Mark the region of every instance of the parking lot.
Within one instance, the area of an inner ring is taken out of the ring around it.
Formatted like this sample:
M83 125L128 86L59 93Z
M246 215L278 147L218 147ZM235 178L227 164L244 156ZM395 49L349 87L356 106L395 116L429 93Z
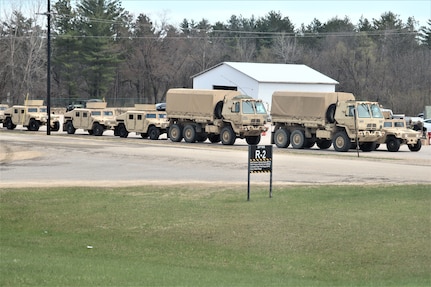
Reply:
M53 132L48 137L44 128L37 132L29 132L24 129L18 128L12 131L0 129L0 187L47 186L121 186L154 184L159 185L168 184L181 186L187 184L247 185L248 169L248 147L244 140L239 140L232 146L224 146L220 144L200 143L193 144L183 143L174 143L164 137L156 141L147 140L131 134L127 139L112 136L112 132L105 132L104 136L96 137L78 130L76 135L68 135L63 132ZM325 150L314 148L305 150L283 149L273 148L273 185L288 185L305 184L309 185L332 184L431 184L431 146L426 145L418 152L410 152L406 146L402 146L399 152L391 153L383 145L376 151L366 153L354 150L344 153L335 152L332 148ZM251 174L251 184L269 184L269 174ZM260 144L265 145L269 144L269 133L262 140Z

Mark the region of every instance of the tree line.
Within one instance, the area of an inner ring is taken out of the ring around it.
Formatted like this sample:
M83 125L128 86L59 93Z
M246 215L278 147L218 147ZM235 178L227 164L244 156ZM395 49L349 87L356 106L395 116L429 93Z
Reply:
M260 18L232 15L226 22L218 21L212 25L206 18L199 21L184 19L178 28L162 19L157 26L144 12L135 17L121 6L121 0L80 0L74 7L71 0L58 0L52 6L51 37L52 41L51 80L51 102L53 106L63 106L79 100L94 98L105 99L111 106L131 106L135 103L152 103L163 102L166 91L173 87L192 87L192 76L225 61L305 64L338 81L337 91L353 92L358 99L377 101L398 113L413 115L423 111L424 105L431 105L431 19L421 28L412 16L405 22L392 12L385 12L377 19L370 20L363 17L354 25L347 16L342 20L336 17L322 23L316 18L310 23L296 27L282 12L270 11ZM47 32L34 18L26 18L21 11L14 11L11 15L0 23L0 101L12 104L22 104L25 97L41 99L46 98Z

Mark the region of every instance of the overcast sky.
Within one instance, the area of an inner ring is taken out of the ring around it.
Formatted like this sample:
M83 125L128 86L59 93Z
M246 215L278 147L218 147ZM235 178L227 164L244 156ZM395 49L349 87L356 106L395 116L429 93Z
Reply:
M297 29L303 23L309 25L315 17L323 23L336 16L341 20L347 15L353 24L357 24L361 16L371 21L375 18L379 18L385 12L390 11L398 15L405 24L408 17L413 16L420 26L425 26L428 19L431 19L431 0L335 0L331 1L291 0L260 1L252 0L234 0L230 1L220 0L193 0L189 1L149 0L122 0L122 6L136 16L142 13L150 17L152 21L160 23L160 19L164 19L170 24L177 25L181 23L184 18L198 22L204 18L212 24L218 21L226 23L232 15L241 16L249 19L253 14L256 18L263 17L271 11L280 12L283 17L288 17ZM11 8L32 11L45 12L47 0L0 0L0 19L4 19ZM52 5L57 0L50 0ZM72 0L72 4L79 1Z

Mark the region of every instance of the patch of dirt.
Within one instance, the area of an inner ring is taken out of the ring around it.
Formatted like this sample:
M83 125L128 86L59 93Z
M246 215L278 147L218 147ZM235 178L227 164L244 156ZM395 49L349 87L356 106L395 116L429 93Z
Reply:
M3 165L11 163L15 161L34 159L42 156L43 154L42 152L34 151L24 150L21 148L9 145L8 143L1 142L0 145L0 165Z

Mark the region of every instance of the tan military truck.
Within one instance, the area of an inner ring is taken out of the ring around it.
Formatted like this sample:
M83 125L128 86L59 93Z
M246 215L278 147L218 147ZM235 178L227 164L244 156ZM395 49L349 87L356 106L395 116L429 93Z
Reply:
M378 145L385 143L388 151L393 152L397 152L402 144L408 145L409 150L413 152L418 152L421 148L421 139L422 133L419 131L417 131L407 128L406 121L403 119L397 119L394 118L390 119L385 119L383 130L383 136L377 142ZM378 148L378 146L375 147Z
M327 149L332 145L336 151L346 152L358 142L361 151L371 151L375 149L376 143L382 135L381 129L385 120L377 102L355 101L353 94L349 93L330 92L326 93L318 92L298 92L276 91L272 96L271 116L273 129L271 135L271 140L280 148L286 148L291 144L294 149L311 148L315 143L321 149Z
M148 138L148 137L152 140L157 140L161 134L167 133L168 122L169 123L166 117L166 112L162 111L157 111L155 105L135 104L135 110L129 110L123 113L116 117L116 125L114 129L114 135L126 138L131 131L139 135L143 138Z
M104 131L111 129L116 125L115 116L116 110L111 108L107 108L107 102L90 102L92 103L87 103L86 108L76 108L64 114L63 130L70 134L74 134L77 129L82 129L87 132L91 135L99 136L103 135Z
M15 129L17 125L21 125L26 128L30 131L38 131L41 126L47 125L48 120L47 107L43 105L43 100L26 100L24 105L15 105L9 108L4 111L4 125L7 129L11 130ZM50 127L52 131L58 131L60 126L60 120L58 115L50 114Z
M171 89L167 92L166 99L166 111L169 122L168 137L174 142L178 142L183 139L189 143L206 141L207 137L213 144L221 141L223 145L233 145L237 138L245 138L248 144L258 144L260 141L261 133L267 130L265 125L268 116L263 102L242 94L236 91L220 90Z

